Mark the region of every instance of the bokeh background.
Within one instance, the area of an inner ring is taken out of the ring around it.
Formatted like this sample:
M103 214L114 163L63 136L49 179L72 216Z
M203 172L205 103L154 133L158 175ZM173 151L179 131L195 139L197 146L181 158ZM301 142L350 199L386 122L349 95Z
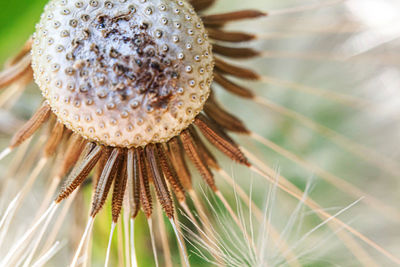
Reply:
M233 113L245 121L249 128L310 164L306 167L246 137L234 136L238 141L258 156L261 161L277 170L303 190L311 180L312 187L310 195L328 211L333 214L358 199L321 179L321 170L350 182L368 198L367 192L399 212L400 191L399 176L396 172L400 157L399 132L400 34L400 4L394 0L304 1L284 0L280 1L264 0L219 0L209 13L250 8L259 9L263 11L289 9L306 4L336 2L336 4L313 10L278 15L272 12L268 18L231 24L228 28L245 30L259 35L259 40L248 45L263 52L261 57L241 63L256 70L262 75L291 83L273 82L251 82L247 84L257 94L272 102L304 115L312 121L337 132L352 141L349 145L341 147L334 143L330 136L325 136L304 126L298 119L290 118L265 107L230 95L217 87L217 94L223 104ZM0 63L15 54L33 32L46 0L0 0ZM387 216L370 204L361 201L339 217L395 255L400 255L400 222L396 216ZM325 266L329 265L356 266L360 264L329 228L323 227L298 249L306 251L316 239L328 240L322 245L317 246L303 259L306 266ZM0 112L0 143L5 147L10 135L18 125L28 118L41 99L37 88L33 84L11 110ZM66 262L81 232L87 213L80 205L90 201L91 187L87 186L66 222L64 240L70 241L56 256L54 262ZM249 192L252 183L254 200L260 207L264 207L269 185L245 168L235 165L216 152L225 170L235 178L240 186ZM102 266L110 225L109 206L100 215L95 227L93 249L93 266ZM278 191L272 219L277 228L283 230L298 202ZM140 266L152 266L153 262L147 226L142 215L137 226L137 253ZM297 240L320 223L312 212L306 210L301 217L301 227L295 229L296 234L287 236L288 240ZM381 266L394 266L386 257L364 244L360 243ZM46 183L42 182L36 185L31 197L32 202L28 207L38 204ZM2 209L18 189L17 183L6 183L11 188L1 199ZM219 181L220 189L235 206L235 197L232 188ZM193 266L210 266L197 255L192 254L191 259ZM173 245L173 262L179 262L179 255ZM330 92L346 96L344 100L330 97ZM362 145L370 150L354 150L352 144ZM117 264L118 253L114 249L113 261ZM7 168L7 161L0 162L2 170ZM0 185L4 187L6 178L1 176ZM18 222L23 224L24 219L20 215ZM373 162L363 159L373 157ZM205 187L199 182L199 188Z

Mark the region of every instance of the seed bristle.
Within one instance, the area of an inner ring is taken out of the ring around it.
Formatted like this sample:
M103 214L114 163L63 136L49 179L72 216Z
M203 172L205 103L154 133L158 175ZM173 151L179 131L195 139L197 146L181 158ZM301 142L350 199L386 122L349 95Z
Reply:
M78 247L75 252L75 254L72 261L70 266L73 267L77 266L78 260L81 253L81 251L88 235L89 235L92 229L94 221L94 217L90 216L89 218L83 234L82 233L81 239L79 243Z
M164 221L164 217L161 206L158 204L156 207L156 223L158 226L158 230L159 230L162 248L164 262L164 266L167 267L173 267L172 257L171 250L169 243L167 230Z
M152 218L150 217L148 217L147 221L148 223L150 235L151 243L153 252L153 256L155 261L155 266L157 267L159 266L158 259L158 255L157 251L156 244L154 236L154 231L155 233L153 226Z
M104 267L108 267L109 265L110 255L112 242L112 238L115 230L116 225L117 224L113 221L111 225L111 228L109 238L106 254L105 262Z

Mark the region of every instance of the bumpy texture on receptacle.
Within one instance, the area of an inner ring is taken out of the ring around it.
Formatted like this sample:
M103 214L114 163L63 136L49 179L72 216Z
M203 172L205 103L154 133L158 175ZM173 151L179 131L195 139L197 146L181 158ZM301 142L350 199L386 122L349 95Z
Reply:
M46 7L35 34L32 52L35 79L56 116L69 128L90 140L111 146L126 147L137 147L152 143L165 142L177 135L190 124L201 110L209 94L212 80L213 60L211 48L203 24L190 5L184 1L166 0L121 0L117 1L91 0L53 0Z

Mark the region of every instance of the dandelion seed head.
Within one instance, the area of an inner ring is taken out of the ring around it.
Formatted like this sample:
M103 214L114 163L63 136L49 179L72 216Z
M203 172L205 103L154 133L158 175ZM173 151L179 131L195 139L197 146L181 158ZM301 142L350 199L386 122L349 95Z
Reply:
M203 24L190 5L183 1L154 0L150 1L81 1L78 7L74 1L53 0L48 4L37 27L34 37L32 52L32 63L36 81L55 114L66 125L86 138L109 146L126 147L137 147L152 143L165 142L177 135L191 124L209 96L214 64L211 47Z
M29 120L16 130L7 129L4 133L15 133L0 157L13 157L9 168L0 179L2 198L17 194L0 218L0 266L39 266L48 261L57 251L66 229L70 235L68 249L51 261L53 265L66 265L64 253L68 253L70 266L95 264L100 259L111 266L122 264L135 266L148 262L142 250L153 251L152 264L166 266L175 265L178 252L183 266L197 263L193 256L199 256L207 266L299 266L331 261L335 264L345 264L343 260L352 259L352 265L386 265L375 254L400 265L395 251L386 250L387 245L374 237L381 227L390 232L386 219L400 222L400 214L389 196L393 189L377 195L378 188L386 188L388 180L371 178L380 170L396 178L399 172L397 159L383 152L382 146L354 134L371 126L381 133L384 124L393 128L390 118L397 103L385 99L396 91L389 88L396 81L395 54L388 53L397 43L396 13L387 0L380 4L369 1L322 0L317 3L278 3L261 0L246 2L227 0L50 0L33 35L17 55L8 60L0 73L1 107L16 115L41 91L45 99ZM112 230L97 225L110 222L99 212L111 207ZM40 89L34 97L26 86L33 81L33 72ZM365 235L356 230L362 225L363 232L375 217L380 223ZM223 157L243 166L230 174ZM201 178L211 199L199 197L198 184ZM302 175L315 176L318 190L313 191ZM355 212L352 204L343 210L336 210L356 200L361 204ZM53 199L60 210L46 211ZM41 202L37 210L31 202L32 194ZM358 220L358 210L374 216ZM282 174L270 165L282 161ZM22 221L24 231L14 237L14 231L22 226L17 221ZM143 230L143 219L148 221L150 233ZM332 247L331 235L341 247ZM270 184L267 190L263 187L263 179ZM371 209L386 217L375 216ZM82 196L92 192L90 200ZM89 212L86 227L83 221ZM90 182L94 188L85 190ZM376 72L381 64L386 67ZM343 126L347 121L350 131Z

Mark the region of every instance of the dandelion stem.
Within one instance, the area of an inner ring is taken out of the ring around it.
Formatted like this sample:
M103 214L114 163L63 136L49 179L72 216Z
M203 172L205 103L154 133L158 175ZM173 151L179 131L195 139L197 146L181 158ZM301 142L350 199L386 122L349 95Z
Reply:
M369 205L389 218L391 218L397 221L400 221L400 212L393 208L387 205L378 199L372 196L361 190L357 187L343 179L329 172L310 162L304 160L298 156L287 150L281 147L269 140L253 132L250 135L251 138L271 149L294 162L300 166L312 172L314 172L320 177L337 188L344 192L357 198L363 198L363 202Z
M361 55L339 54L340 53L334 54L330 52L318 51L308 52L298 51L300 52L294 51L272 50L265 50L260 53L260 57L267 59L284 59L303 60L327 62L328 61L340 63L348 63L350 59L352 63L364 64L368 62L373 62L374 65L383 65L381 66L390 65L398 65L398 55L376 54ZM372 105L374 103L369 103Z
M132 218L130 220L130 237L131 255L131 266L136 267L137 267L136 253L135 249L134 234L134 228L135 220L136 219Z
M8 215L7 223L6 223L4 228L0 236L0 244L2 244L2 239L3 241L4 236L8 231L9 226L11 222L14 217L15 213L28 193L30 189L47 162L47 158L41 158L36 166L32 171L22 189L14 199L16 201L15 205Z
M328 223L335 218L336 218L341 214L348 210L352 207L354 206L362 200L360 199L357 200L346 207L342 209L330 217L326 219L309 231L305 234L298 240L297 240L295 244L291 246L292 251L294 249L306 239L314 232L320 228L324 225Z
M182 202L179 202L179 204L183 209L185 212L194 223L196 223L196 220L193 214L187 205L188 204L184 201L180 201Z
M153 253L156 267L160 266L159 265L158 260L157 248L156 247L153 229L152 219L150 218L147 219L148 223L149 229L151 241Z
M129 205L128 202L127 193L125 193L124 202L124 208L125 206L123 213L123 222L124 242L124 248L125 262L125 266L131 266L130 263L130 258L129 239L129 212L127 212L128 208L127 206Z
M51 201L54 194L61 181L61 177L57 176L52 178L51 179L51 183L48 190L47 191L45 196L43 199L41 206L40 206L36 215L37 216L38 216L43 213L44 210L46 206L48 206Z
M334 35L341 34L358 33L363 30L363 26L359 23L344 23L342 22L332 26L324 25L324 27L314 27L316 23L310 22L305 22L297 17L296 19L297 23L302 26L305 24L310 24L311 27L304 28L304 27L297 29L290 28L290 30L270 31L264 33L260 33L254 34L255 39L260 40L281 39L290 38L301 37L308 34L336 34ZM287 25L291 25L289 21ZM326 56L329 56L328 52Z
M27 85L31 82L32 78L32 72L30 72L23 76L18 82L13 84L6 89L4 91L1 95L0 101L0 105L3 109L8 110L15 104L22 94Z
M3 216L1 221L0 222L0 248L3 243L5 237L7 233L14 214L16 211L18 204L20 196L21 198L21 193L18 193L16 197L11 201L6 210L6 211Z
M188 192L199 215L201 220L203 223L204 224L208 226L211 226L211 223L200 200L196 193L193 189L189 189Z
M12 159L12 161L5 175L7 178L7 176L12 177L17 175L18 168L20 167L28 150L29 149L32 138L31 138L26 141L26 142L16 149L16 153ZM0 189L0 192L1 194L4 189L5 191L5 188L1 188L3 189Z
M109 263L110 253L111 249L112 241L113 234L116 226L116 223L114 222L112 222L111 227L107 249L106 255L105 262L104 266L107 267L108 267Z
M16 253L24 247L24 242L26 245L26 241L30 238L33 233L42 223L48 216L52 216L58 207L57 203L52 203L50 207L47 210L35 223L31 228L27 230L23 236L17 241L2 261L0 265L1 266L9 266L9 263L13 258L15 254Z
M161 238L161 242L163 250L164 264L167 267L171 267L173 266L172 261L171 251L169 246L167 233L164 221L162 210L160 205L158 204L156 209L157 215L157 222Z
M74 192L67 200L64 205L60 213L57 217L57 219L54 225L52 230L48 236L47 241L46 241L40 254L44 254L46 250L50 248L50 247L55 241L58 233L71 206L71 205L75 198L78 192Z
M181 252L184 257L184 266L189 267L190 267L190 264L187 255L184 245L181 235L178 230L173 218L169 218L171 224L175 233L177 239Z
M122 267L124 267L124 252L123 233L123 220L118 220L120 221L116 223L117 227L117 244L118 262L117 266Z
M10 203L7 208L0 222L0 231L2 227L5 224L10 213L12 213L15 208L16 205L19 198L20 198L20 194L19 192ZM1 245L1 241L0 243Z
M91 262L91 253L93 238L93 231L89 231L91 232L88 235L87 240L86 240L84 249L83 253L84 257L84 261L82 267L85 267L90 266Z
M335 5L336 5L344 2L348 0L330 0L332 1L328 1L321 3L309 4L290 8L286 8L282 9L272 10L268 12L268 16L286 15L290 15L290 14L308 11L318 9L324 7Z
M220 199L224 206L227 210L237 225L241 230L243 234L247 240L253 250L253 251L257 251L256 247L253 241L249 236L244 226L239 219L236 214L230 206L228 202L219 190L215 192L215 193L219 199Z
M95 217L89 216L89 218L84 232L82 236L79 244L72 261L70 266L73 267L77 266L79 257L82 249L85 242L86 238L91 230L94 222Z
M32 266L33 267L38 267L42 266L51 258L61 249L61 244L58 240L50 249L35 262Z
M347 151L378 167L392 175L397 176L400 172L397 162L379 153L374 150L357 143L353 141L341 134L323 125L322 125L303 115L287 108L279 105L259 96L256 96L252 99L256 102L276 112L293 119L306 127L319 133Z
M396 257L392 254L350 226L340 220L336 218L333 218L332 221L334 229L338 227L344 228L362 241L382 254L395 263L400 265L400 259ZM338 236L342 239L347 246L358 259L360 262L369 263L370 264L375 262L364 250L364 249L357 244L352 238L344 232L337 232ZM299 189L284 177L280 176L281 180L285 183L283 185L280 181L277 185L280 189L297 199L301 200L303 196L299 193ZM322 210L320 206L314 201L310 197L304 200L305 204L316 212L321 218L326 219L331 217L330 214ZM268 181L273 182L273 180L269 174L268 176L268 171L265 172L257 167L253 165L250 168L250 169L264 178ZM252 154L242 147L242 151L252 160L257 159ZM266 167L263 163L261 166ZM270 172L275 173L271 169Z
M363 109L366 107L370 106L370 102L367 100L361 99L348 95L346 95L331 91L327 90L323 90L319 88L316 88L298 83L284 80L264 75L260 77L261 82L275 86L288 88L289 89L325 98L331 101L334 101L343 105L358 109Z
M246 193L240 186L236 186L236 183L231 176L230 177L225 170L221 169L218 172L224 179L235 191L245 204L249 207L250 213L250 220L251 239L254 242L252 226L251 220L252 212L259 223L263 220L263 215L259 208L255 204L252 199L250 195L250 198ZM265 222L268 230L269 234L276 243L280 242L282 243L280 247L281 253L285 252L289 255L284 255L288 262L287 262L289 266L302 266L297 260L295 256L292 251L290 251L289 247L285 241L281 238L278 232L270 222Z
M213 229L210 222L208 218L205 214L204 209L194 190L190 189L189 193L198 212L200 216L200 219L202 226L200 226L190 210L185 203L182 207L184 211L185 211L187 215L185 215L191 222L199 232L203 239L203 242L207 244L210 249L210 251L213 256L218 262L222 262L221 256L214 252L218 250L217 241L213 233Z
M54 214L54 212L52 212L47 218L44 224L43 223L42 229L38 236L36 238L30 253L23 266L24 267L28 267L31 262L36 251L40 243L41 242L46 231L47 229L48 231L48 226Z
M1 160L7 156L7 155L11 153L12 149L9 147L5 149L0 153L0 160Z

